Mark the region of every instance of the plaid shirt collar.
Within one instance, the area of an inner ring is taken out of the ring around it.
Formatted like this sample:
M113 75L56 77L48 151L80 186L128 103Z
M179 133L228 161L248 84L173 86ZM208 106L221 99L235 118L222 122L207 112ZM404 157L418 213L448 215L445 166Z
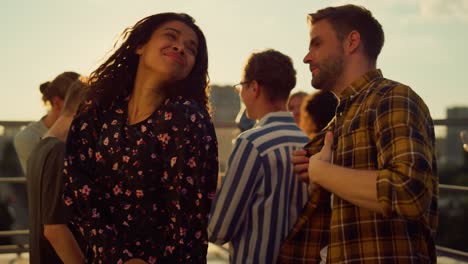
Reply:
M361 92L367 90L370 86L369 84L373 82L374 80L380 78L384 78L380 69L376 69L370 71L363 75L358 79L353 82L341 93L339 97L340 101L343 100L347 100L348 98L352 98L356 96Z

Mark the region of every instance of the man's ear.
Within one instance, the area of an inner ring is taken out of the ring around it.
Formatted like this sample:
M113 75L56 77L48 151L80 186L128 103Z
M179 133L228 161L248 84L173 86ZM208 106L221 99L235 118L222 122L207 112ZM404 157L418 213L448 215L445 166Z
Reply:
M250 88L254 94L256 98L260 96L261 92L260 86L258 82L255 80L253 80L250 84Z
M361 41L360 34L358 31L354 30L349 33L344 42L344 49L347 54L351 54L357 51L358 49L361 45Z

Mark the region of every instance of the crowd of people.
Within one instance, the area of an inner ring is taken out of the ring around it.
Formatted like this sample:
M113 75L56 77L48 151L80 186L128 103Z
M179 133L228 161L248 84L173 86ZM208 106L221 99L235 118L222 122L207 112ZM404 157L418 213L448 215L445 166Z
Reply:
M47 115L28 126L15 137L15 147L27 177L30 225L30 263L206 263L208 241L221 245L229 243L230 263L436 263L434 239L437 225L438 182L433 122L425 102L408 86L385 78L377 66L377 60L384 43L384 33L381 25L366 8L352 4L322 9L308 15L310 42L303 62L309 66L315 93L290 93L296 85L296 71L290 57L272 48L250 54L242 71L242 79L234 87L245 107L245 117L254 122L236 137L226 172L218 188L218 144L209 101L208 52L205 36L190 15L175 13L161 13L146 17L124 31L120 44L101 66L87 76L67 71L40 86L44 102L50 105Z

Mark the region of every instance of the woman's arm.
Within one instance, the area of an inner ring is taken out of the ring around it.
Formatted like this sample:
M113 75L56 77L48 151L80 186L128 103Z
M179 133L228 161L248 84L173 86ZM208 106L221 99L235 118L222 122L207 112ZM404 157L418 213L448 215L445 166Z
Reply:
M50 243L54 249L57 254L64 263L76 264L80 264L84 263L84 257L79 246L69 228L64 224L57 224L53 225L44 225L44 235Z
M103 191L99 189L97 182L99 180L95 174L96 164L96 147L98 143L100 130L100 125L96 107L89 100L72 122L67 139L63 174L64 188L63 198L65 204L71 212L71 221L78 226L86 240L94 246L100 245L105 240L106 234L106 213L109 207Z

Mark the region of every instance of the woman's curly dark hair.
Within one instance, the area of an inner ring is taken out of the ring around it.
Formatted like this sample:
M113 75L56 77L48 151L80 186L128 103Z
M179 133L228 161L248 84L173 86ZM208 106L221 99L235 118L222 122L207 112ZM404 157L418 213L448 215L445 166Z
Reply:
M192 17L183 13L160 13L145 18L139 21L132 27L125 29L121 35L121 40L115 43L114 48L116 48L121 41L120 45L111 56L90 75L89 80L89 99L93 99L100 108L105 109L110 106L115 98L131 94L136 75L139 57L136 53L137 48L141 47L149 41L153 32L165 23L172 21L179 21L185 24L194 30L198 38L198 49L193 68L189 75L183 80L176 82L174 86L167 90L168 96L182 96L185 98L194 100L202 107L209 110L209 104L208 99L210 90L208 72L208 57L206 40L203 33L197 25Z

